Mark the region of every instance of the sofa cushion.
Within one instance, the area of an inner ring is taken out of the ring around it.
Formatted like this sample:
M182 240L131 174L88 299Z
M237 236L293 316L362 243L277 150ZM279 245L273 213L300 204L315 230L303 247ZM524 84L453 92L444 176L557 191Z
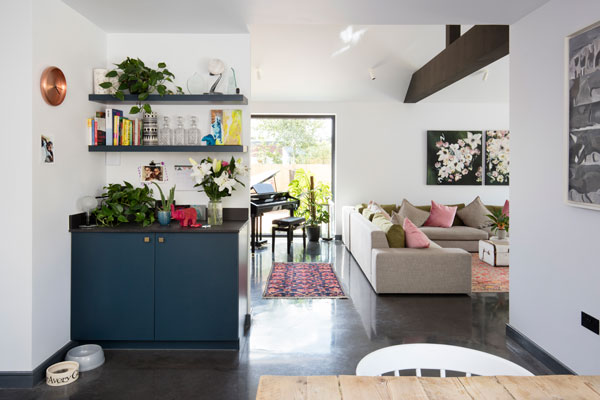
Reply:
M450 228L430 227L424 227L420 228L422 232L426 234L429 239L434 240L447 240L458 241L462 240L466 241L485 240L488 238L488 233L483 230L465 226L455 226Z
M362 214L367 220L372 221L376 213L377 215L377 212L370 210L372 209L366 208L362 210Z
M442 205L432 200L432 204L431 211L429 218L425 221L424 226L448 228L452 226L457 210L457 206L448 206Z
M372 223L382 230L386 235L388 242L389 248L405 248L405 234L404 230L401 225L394 224L383 216L382 214L376 214L373 218Z
M365 208L367 208L368 205L364 203L360 203L355 206L356 211L361 214Z
M418 227L422 226L429 216L429 210L425 211L416 207L409 202L405 198L403 200L397 214L398 216L396 220L393 220L394 223L402 224L404 222L404 218L407 218Z
M382 206L377 203L373 201L369 201L368 209L377 213L381 213L386 219L391 220L391 216Z
M431 242L430 240L409 218L405 218L402 226L405 232L405 241L406 247L411 248L428 248Z
M456 215L454 220L452 226L465 226L464 222L462 221L458 215ZM424 206L414 206L417 208L421 210L425 211L429 213L431 211L431 207L430 205L426 205ZM460 204L456 204L446 205L448 206L455 207L453 206L457 207L457 211L465 207L465 203L458 203Z
M465 207L457 211L457 214L461 219L467 226L480 229L487 227L491 225L491 221L487 215L490 213L489 211L482 202L478 195L472 202Z
M502 212L504 215L509 216L509 200L507 199L503 207Z

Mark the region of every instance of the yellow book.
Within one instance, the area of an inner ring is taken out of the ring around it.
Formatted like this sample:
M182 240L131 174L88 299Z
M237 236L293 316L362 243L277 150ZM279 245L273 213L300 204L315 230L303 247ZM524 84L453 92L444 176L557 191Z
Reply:
M94 144L93 137L92 123L92 119L88 117L87 121L87 125L88 129L87 131L89 140L89 144L92 145Z

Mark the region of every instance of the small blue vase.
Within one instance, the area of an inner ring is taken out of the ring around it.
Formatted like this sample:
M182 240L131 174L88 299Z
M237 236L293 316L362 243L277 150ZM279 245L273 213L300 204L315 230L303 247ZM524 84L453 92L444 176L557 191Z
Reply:
M169 211L158 211L158 220L160 225L165 226L169 225L171 221L171 212Z

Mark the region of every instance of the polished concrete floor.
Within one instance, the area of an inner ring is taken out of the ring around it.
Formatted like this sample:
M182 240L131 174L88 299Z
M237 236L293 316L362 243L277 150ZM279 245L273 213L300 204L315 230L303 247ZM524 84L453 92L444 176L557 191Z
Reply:
M30 390L0 390L0 399L112 399L254 399L260 375L324 375L353 374L358 361L371 351L394 344L421 342L453 344L481 350L507 358L538 374L546 374L551 372L518 345L505 337L505 325L508 319L508 295L501 293L462 295L393 295L377 296L352 257L340 242L323 242L309 245L306 252L302 251L301 240L296 239L291 257L285 253L285 239L278 239L274 258L269 247L255 254L251 276L253 316L252 326L241 351L106 351L106 364L99 369L81 374L79 381L63 388L51 388L42 383ZM262 299L262 293L273 260L278 261L319 261L332 262L349 299L332 300L322 299L312 300Z

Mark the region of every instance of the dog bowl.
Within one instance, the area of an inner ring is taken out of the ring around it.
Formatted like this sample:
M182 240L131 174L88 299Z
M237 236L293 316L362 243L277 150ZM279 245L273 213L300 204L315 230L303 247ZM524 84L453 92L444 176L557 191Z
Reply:
M93 344L87 344L85 345L77 346L68 351L65 359L68 361L75 361L79 363L79 371L82 372L92 370L102 365L105 361L104 353L101 346Z
M78 362L74 361L65 361L55 364L54 364L47 368L46 373L46 383L50 386L61 386L69 384L77 380L79 376L79 366Z

